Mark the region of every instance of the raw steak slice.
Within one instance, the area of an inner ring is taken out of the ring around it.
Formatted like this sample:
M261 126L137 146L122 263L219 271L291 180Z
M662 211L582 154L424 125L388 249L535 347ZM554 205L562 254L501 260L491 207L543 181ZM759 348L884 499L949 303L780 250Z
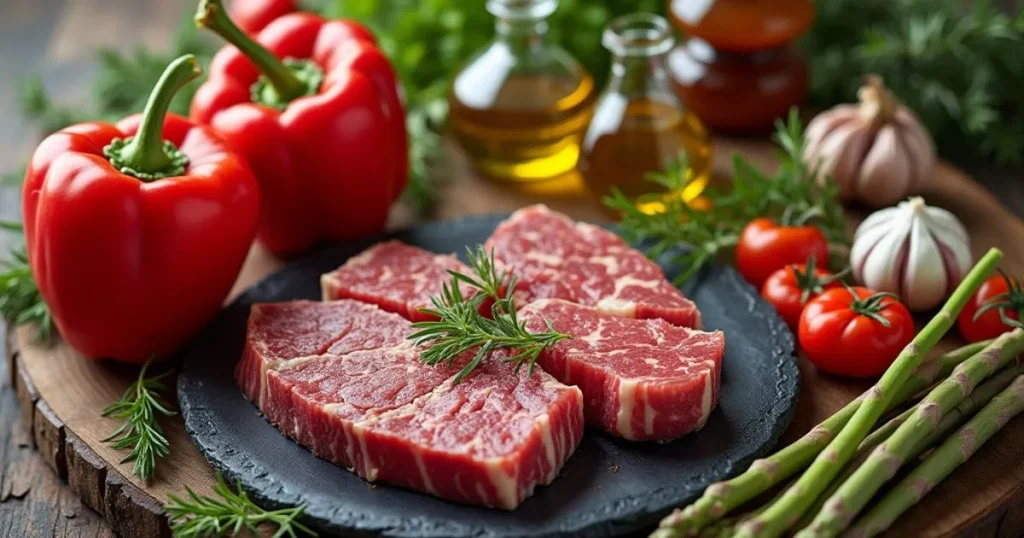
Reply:
M326 354L341 355L355 351L388 348L405 344L407 336L412 333L408 321L397 315L383 311L373 305L347 300L330 302L299 301L257 304L251 307L247 331L247 339L242 358L236 367L236 377L245 395L258 406L262 406L267 370L276 367L285 361L302 357L318 357Z
M271 326L265 313L259 314L264 322L250 324L246 354L263 354L250 362L265 365L266 387L259 407L267 419L318 456L348 468L366 480L388 482L454 501L512 510L539 485L550 483L581 440L583 428L583 401L579 389L561 384L538 368L531 376L514 372L510 364L489 360L459 384L452 383L461 363L450 369L421 365L417 349L405 342L387 345L381 337L364 346L370 333L355 329L340 338L309 338L308 333L293 332L291 326L308 327L322 324L324 315L305 303ZM344 309L352 327L371 327L376 332L385 316L398 320L408 329L409 322L393 314L356 309L352 300L325 304ZM239 368L239 384L246 385L251 368ZM320 355L307 355L312 349L331 349Z
M600 227L585 223L579 223L542 205L537 205L518 210L508 219L500 224L488 240L485 248L494 250L496 260L511 269L519 279L516 294L517 304L525 304L539 299L555 298L595 307L602 312L632 318L648 319L659 318L684 327L701 327L700 315L695 305L667 280L659 266L628 245L616 235Z
M353 299L377 305L384 310L397 313L412 321L422 321L432 319L418 310L430 304L430 297L440 294L443 283L450 281L449 270L464 272L471 270L453 255L440 255L393 240L378 244L350 259L338 269L321 277L321 287L324 300ZM461 287L463 293L468 296L472 293L468 287Z
M667 441L701 428L717 402L725 340L722 332L706 332L676 326L662 320L637 320L604 314L592 308L560 300L538 300L519 310L519 316L530 331L539 332L547 330L544 319L550 320L556 330L572 335L574 339L561 341L541 353L538 362L546 371L563 383L578 386L584 395L586 423L627 439Z

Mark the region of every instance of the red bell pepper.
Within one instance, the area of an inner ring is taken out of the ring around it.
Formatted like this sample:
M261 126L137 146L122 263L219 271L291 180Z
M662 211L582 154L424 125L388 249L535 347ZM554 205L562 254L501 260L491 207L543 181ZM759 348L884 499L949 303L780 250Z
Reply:
M272 252L285 257L305 251L322 240L344 240L380 232L385 226L389 209L405 185L407 174L407 144L403 109L399 98L395 73L368 30L350 21L323 19L310 13L293 13L276 19L253 40L236 27L224 12L221 0L202 0L196 18L197 25L212 30L234 45L220 50L212 61L209 80L197 91L189 114L193 120L211 125L247 159L261 187L264 203L257 238Z
M231 16L242 30L249 34L257 33L274 20L282 16L296 11L295 0L231 0L230 5Z
M202 73L196 59L188 54L171 63L152 92L143 114L129 117L116 124L87 123L70 126L47 137L34 152L22 190L26 242L33 276L63 338L85 356L140 364L152 356L168 357L217 312L235 281L255 233L259 211L259 188L243 158L232 152L212 130L166 112L175 91Z

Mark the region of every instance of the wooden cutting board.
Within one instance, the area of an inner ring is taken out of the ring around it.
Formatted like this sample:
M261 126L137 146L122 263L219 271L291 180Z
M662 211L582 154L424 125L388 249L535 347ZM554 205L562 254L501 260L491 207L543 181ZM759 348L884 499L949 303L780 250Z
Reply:
M117 421L101 417L101 410L120 396L138 372L118 365L87 360L59 341L49 347L36 344L32 330L24 328L9 333L8 357L13 386L17 389L25 424L30 425L34 443L50 467L92 508L103 516L123 536L170 536L161 508L169 493L183 493L186 486L200 493L209 493L214 473L192 445L178 416L162 421L173 449L169 458L158 463L158 476L147 485L130 474L130 464L118 464L124 453L112 449L101 440L117 427ZM951 537L955 536L1012 537L1024 535L1024 419L1017 419L996 435L979 453L902 518L887 536ZM443 196L436 218L452 218L466 215L506 212L541 201L580 220L606 220L598 204L584 192L575 176L525 190L484 180L470 172L463 158L454 150L444 175ZM1006 210L994 197L956 169L942 164L924 195L928 203L946 208L958 215L971 233L975 256L994 246L1005 250L1004 269L1018 274L1024 271L1024 223ZM797 414L783 441L792 441L864 390L868 385L819 374L802 360L801 394ZM716 145L715 172L718 179L728 178L730 155L738 150L755 163L769 169L774 166L774 150L767 142L723 140ZM231 296L283 265L257 246L252 250ZM416 222L407 208L399 208L393 213L392 227ZM963 344L955 333L944 339L936 353ZM851 231L867 212L853 207L847 217Z

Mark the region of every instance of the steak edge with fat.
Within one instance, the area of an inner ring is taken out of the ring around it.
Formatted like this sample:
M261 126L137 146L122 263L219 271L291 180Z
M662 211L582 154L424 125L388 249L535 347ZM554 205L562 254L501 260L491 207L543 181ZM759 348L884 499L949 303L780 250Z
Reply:
M678 326L699 328L701 324L700 314L693 302L686 298L680 290L668 281L660 267L613 233L598 226L575 221L542 205L535 205L518 210L499 225L486 244L487 251L493 249L496 261L511 270L519 279L515 294L519 305L542 299L559 299L594 307L603 312L628 318L649 319L663 319Z
M324 300L352 299L376 305L386 311L397 313L411 321L425 321L435 319L419 310L430 305L430 297L441 294L443 284L450 281L449 270L470 274L470 268L452 255L440 255L394 240L390 240L373 246L345 262L340 268L321 276L321 289ZM474 290L462 284L460 289L465 297L471 296Z
M629 440L671 440L703 427L717 402L725 341L722 332L707 332L675 326L663 320L636 320L605 314L593 308L559 300L543 299L534 302L519 310L519 317L531 332L547 331L546 319L558 331L570 334L574 338L561 341L541 352L538 362L544 370L563 383L578 386L583 393L585 416L588 424Z
M253 305L244 354L236 372L240 387L282 433L310 449L315 455L343 466L369 481L381 481L429 493L448 500L511 510L531 494L536 485L550 483L578 445L583 431L582 396L578 388L563 385L541 370L514 372L511 364L488 360L458 385L452 381L464 361L458 361L450 368L422 365L416 349L404 338L412 331L407 320L371 305L345 300L323 303L303 301Z

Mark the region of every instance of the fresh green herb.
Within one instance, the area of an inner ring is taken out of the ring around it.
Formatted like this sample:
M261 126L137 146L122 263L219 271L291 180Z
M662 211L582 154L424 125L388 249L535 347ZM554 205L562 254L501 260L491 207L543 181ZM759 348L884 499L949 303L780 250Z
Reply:
M268 511L257 506L242 489L239 483L234 490L227 484L222 476L218 473L214 489L215 497L197 494L186 486L187 497L183 498L173 494L169 495L170 502L164 506L164 511L168 515L173 536L177 538L192 538L219 537L229 535L236 535L245 528L254 536L261 536L259 527L266 524L277 526L273 538L288 536L296 538L299 533L311 536L318 536L314 531L297 521L304 511L304 506Z
M1024 75L1024 10L1020 5L1004 10L994 7L990 1L920 0L897 2L886 0L833 0L816 3L816 21L802 44L810 63L810 99L813 104L823 106L849 101L855 96L864 74L875 73L882 76L893 93L923 120L944 154L958 156L977 155L1004 164L1022 164L1024 158L1024 98L1017 83Z
M802 158L805 144L801 123L794 108L786 123L778 121L775 139L781 149L779 169L771 176L764 174L738 154L734 156L732 189L728 192L710 188L703 193L712 206L706 210L693 208L679 197L660 193L643 199L655 198L664 205L664 211L652 214L640 210L633 200L616 188L604 201L607 206L621 213L620 231L628 241L642 245L652 259L671 252L672 262L687 267L676 280L682 284L720 254L735 247L742 229L752 220L759 217L773 218L783 225L798 225L813 221L823 232L833 247L848 245L842 208L837 198L837 188L829 181L819 181L818 171L807 167ZM682 156L663 173L648 174L648 180L659 185L668 193L680 193L688 181L686 155ZM682 254L676 249L681 246L690 247Z
M417 345L430 346L419 356L422 363L430 365L443 364L449 368L456 358L471 350L477 349L473 357L456 376L454 381L458 383L476 368L493 352L500 349L512 350L516 352L504 360L515 364L516 371L526 364L531 375L540 351L571 336L559 332L547 321L548 333L532 333L526 330L525 324L518 320L512 297L517 279L507 271L499 273L492 252L488 254L481 245L475 250L467 249L473 276L450 270L451 281L444 284L440 295L431 298L432 307L421 310L439 320L412 324L418 331L409 337ZM492 319L484 317L479 311L486 300L493 300ZM465 297L460 288L460 282L477 291L472 297Z
M157 419L158 415L170 416L175 415L158 394L167 389L161 381L171 372L167 372L147 379L146 375L150 362L148 361L141 369L137 379L125 392L120 399L103 410L101 416L110 416L125 422L103 441L112 442L112 446L117 449L131 448L130 452L120 463L134 462L132 473L146 481L153 477L157 458L163 458L169 455L170 449L169 443Z
M0 315L17 325L35 325L37 329L37 336L40 342L49 342L54 332L54 326L51 314L40 293L32 275L25 246L21 244L12 249L9 253L10 258L2 263L3 270L0 274ZM21 233L23 229L22 223L12 222L0 222L0 226L3 230Z

